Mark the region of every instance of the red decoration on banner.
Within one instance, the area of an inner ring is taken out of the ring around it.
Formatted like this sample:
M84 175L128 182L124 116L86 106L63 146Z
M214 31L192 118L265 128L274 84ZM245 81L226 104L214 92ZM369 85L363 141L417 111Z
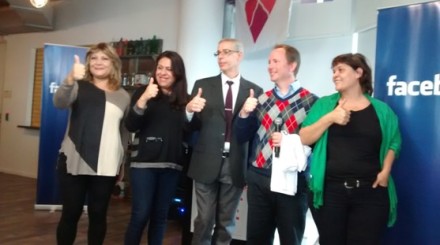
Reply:
M247 20L248 25L250 29L254 43L257 40L264 26L267 21L272 10L275 4L276 0L248 0L245 5L245 9Z

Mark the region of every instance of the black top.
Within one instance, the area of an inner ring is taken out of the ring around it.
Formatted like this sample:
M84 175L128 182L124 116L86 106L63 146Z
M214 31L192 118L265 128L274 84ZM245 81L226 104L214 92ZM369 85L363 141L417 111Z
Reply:
M363 110L357 111L352 111L349 123L345 126L334 124L329 128L328 137L327 156L326 179L331 180L359 179L370 180L374 180L380 170L380 148L382 137L379 121L373 106L371 104Z
M135 91L132 97L131 107L125 122L127 129L131 132L135 132L135 137L132 146L131 162L148 163L173 163L181 165L184 132L186 124L186 116L184 108L177 109L170 104L169 100L169 96L159 93L157 97L150 99L147 104L147 108L143 111L135 105L139 98L145 90L147 86L143 86Z

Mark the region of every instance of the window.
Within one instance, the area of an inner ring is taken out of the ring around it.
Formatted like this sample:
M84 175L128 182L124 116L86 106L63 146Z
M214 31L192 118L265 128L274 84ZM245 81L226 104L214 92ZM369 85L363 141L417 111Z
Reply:
M40 128L41 112L42 90L43 73L44 55L44 48L37 48L35 58L34 79L32 99L31 121L30 124L31 127Z

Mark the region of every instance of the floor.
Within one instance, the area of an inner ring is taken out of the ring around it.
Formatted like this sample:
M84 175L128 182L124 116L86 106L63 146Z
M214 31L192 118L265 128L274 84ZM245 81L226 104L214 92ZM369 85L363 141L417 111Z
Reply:
M56 228L60 217L60 211L38 210L34 208L36 193L36 179L28 178L2 173L0 173L0 245L19 245L56 244L55 235ZM119 245L123 244L124 233L129 220L130 212L130 204L129 199L121 199L116 197L111 200L109 209L108 222L108 229L104 245ZM189 218L184 221L184 225L179 220L170 220L167 229L163 245L170 245L189 244L191 234L189 231L190 223ZM308 211L307 217L306 230L304 236L303 245L317 245L318 235L310 214ZM75 245L87 244L87 214L83 213L78 226L78 232ZM143 238L142 244L146 244L146 234ZM277 236L273 245L279 245ZM231 244L244 244L243 242L235 241ZM184 229L181 227L188 227Z
M8 174L0 173L0 245L17 245L56 244L55 235L56 227L60 217L60 211L36 210L34 208L36 193L36 180L32 179ZM108 228L105 243L107 245L119 245L123 244L123 238L126 227L128 223L130 212L130 205L129 200L123 199L113 198L110 203L108 219ZM182 244L182 224L178 221L169 221L165 239L163 245L177 245ZM79 245L83 244L87 244L87 214L83 213L78 226L77 238L75 244ZM144 236L142 244L146 244L146 237Z

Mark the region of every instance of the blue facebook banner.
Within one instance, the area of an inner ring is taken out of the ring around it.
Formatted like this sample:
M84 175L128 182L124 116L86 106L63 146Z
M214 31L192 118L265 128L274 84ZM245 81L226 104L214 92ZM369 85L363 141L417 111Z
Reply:
M79 47L58 45L45 45L44 50L44 59L42 93L42 102L41 117L40 134L37 187L36 208L45 208L46 204L49 209L51 205L55 205L60 203L58 194L56 169L56 165L58 153L66 129L68 118L68 111L55 108L53 104L53 95L59 86L70 71L73 65L75 53L84 61L85 56L87 49L83 47Z
M440 1L426 3L380 10L378 17L375 80L375 96L389 104L398 115L402 134L402 148L400 156L393 166L393 174L396 185L398 197L398 213L396 225L388 231L385 244L440 244L440 214L438 210L440 206L440 127L440 62Z

